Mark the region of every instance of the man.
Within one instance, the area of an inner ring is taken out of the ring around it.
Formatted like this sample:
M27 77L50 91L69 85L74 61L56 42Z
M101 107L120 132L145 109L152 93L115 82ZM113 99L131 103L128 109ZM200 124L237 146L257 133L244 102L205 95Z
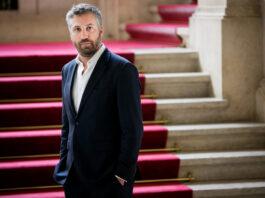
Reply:
M73 6L66 15L66 19L70 34L71 39L78 52L77 57L65 65L62 70L62 97L63 101L62 114L62 128L60 154L60 161L56 166L54 172L54 178L59 184L63 185L66 197L77 198L87 197L92 198L103 198L107 197L128 198L132 196L132 191L137 159L143 131L141 106L140 101L140 86L137 70L134 65L125 59L112 53L106 48L102 42L103 29L101 13L97 7L87 4L79 4Z

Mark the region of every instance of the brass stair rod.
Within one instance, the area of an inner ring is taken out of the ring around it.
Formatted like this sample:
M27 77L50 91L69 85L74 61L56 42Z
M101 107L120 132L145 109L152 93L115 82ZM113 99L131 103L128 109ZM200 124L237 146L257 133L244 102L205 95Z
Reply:
M167 182L171 181L184 182L188 182L195 181L195 178L191 177L187 178L180 178L166 179L162 179L146 180L137 180L136 179L135 184L150 183L154 183Z

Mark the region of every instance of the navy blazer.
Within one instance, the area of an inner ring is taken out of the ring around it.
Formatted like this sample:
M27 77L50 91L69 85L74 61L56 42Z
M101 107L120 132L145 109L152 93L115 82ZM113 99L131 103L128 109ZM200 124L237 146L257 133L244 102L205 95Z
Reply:
M75 163L75 167L82 179L89 183L100 182L115 175L117 175L127 180L133 180L135 173L138 154L140 148L143 131L142 116L140 96L140 83L137 70L135 66L127 60L105 49L98 61L88 82L82 97L78 113L75 110L72 96L73 80L78 66L74 59L65 65L62 70L62 99L63 103L62 110L62 128L60 154L60 159L54 170L54 180L60 184L64 184L72 164Z

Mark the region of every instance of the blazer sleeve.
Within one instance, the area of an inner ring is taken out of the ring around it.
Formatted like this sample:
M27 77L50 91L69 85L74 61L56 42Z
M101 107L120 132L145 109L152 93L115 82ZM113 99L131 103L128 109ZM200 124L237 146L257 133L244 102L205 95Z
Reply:
M62 120L61 137L60 152L60 156L61 160L65 155L66 157L67 151L67 144L69 129L69 124L67 116L65 109L65 103L63 98L62 96ZM64 87L66 76L64 68L62 70L62 95L63 97L64 88Z
M67 115L65 111L64 103L64 99L63 98L62 111L62 122L61 135L60 154L60 159L58 163L55 167L53 175L54 180L58 183L62 185L65 181L66 177L66 171L65 173L66 168L67 150L67 143L68 137L69 125ZM63 94L65 79L65 73L63 68L62 73L62 94Z
M126 180L129 180L134 177L138 155L139 150L141 145L141 141L143 133L142 115L141 102L140 97L141 89L138 72L135 66L130 63L127 63L118 76L117 83L117 103L119 116L119 120L122 133L121 136L121 145L119 157L118 164L115 174L116 175Z

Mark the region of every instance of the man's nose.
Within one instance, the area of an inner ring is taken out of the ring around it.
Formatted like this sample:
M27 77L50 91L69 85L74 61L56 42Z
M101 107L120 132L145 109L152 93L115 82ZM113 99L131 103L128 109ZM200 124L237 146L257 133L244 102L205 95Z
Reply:
M86 31L87 30L83 28L81 32L81 38L83 39L84 38L88 38L89 37L89 33Z

